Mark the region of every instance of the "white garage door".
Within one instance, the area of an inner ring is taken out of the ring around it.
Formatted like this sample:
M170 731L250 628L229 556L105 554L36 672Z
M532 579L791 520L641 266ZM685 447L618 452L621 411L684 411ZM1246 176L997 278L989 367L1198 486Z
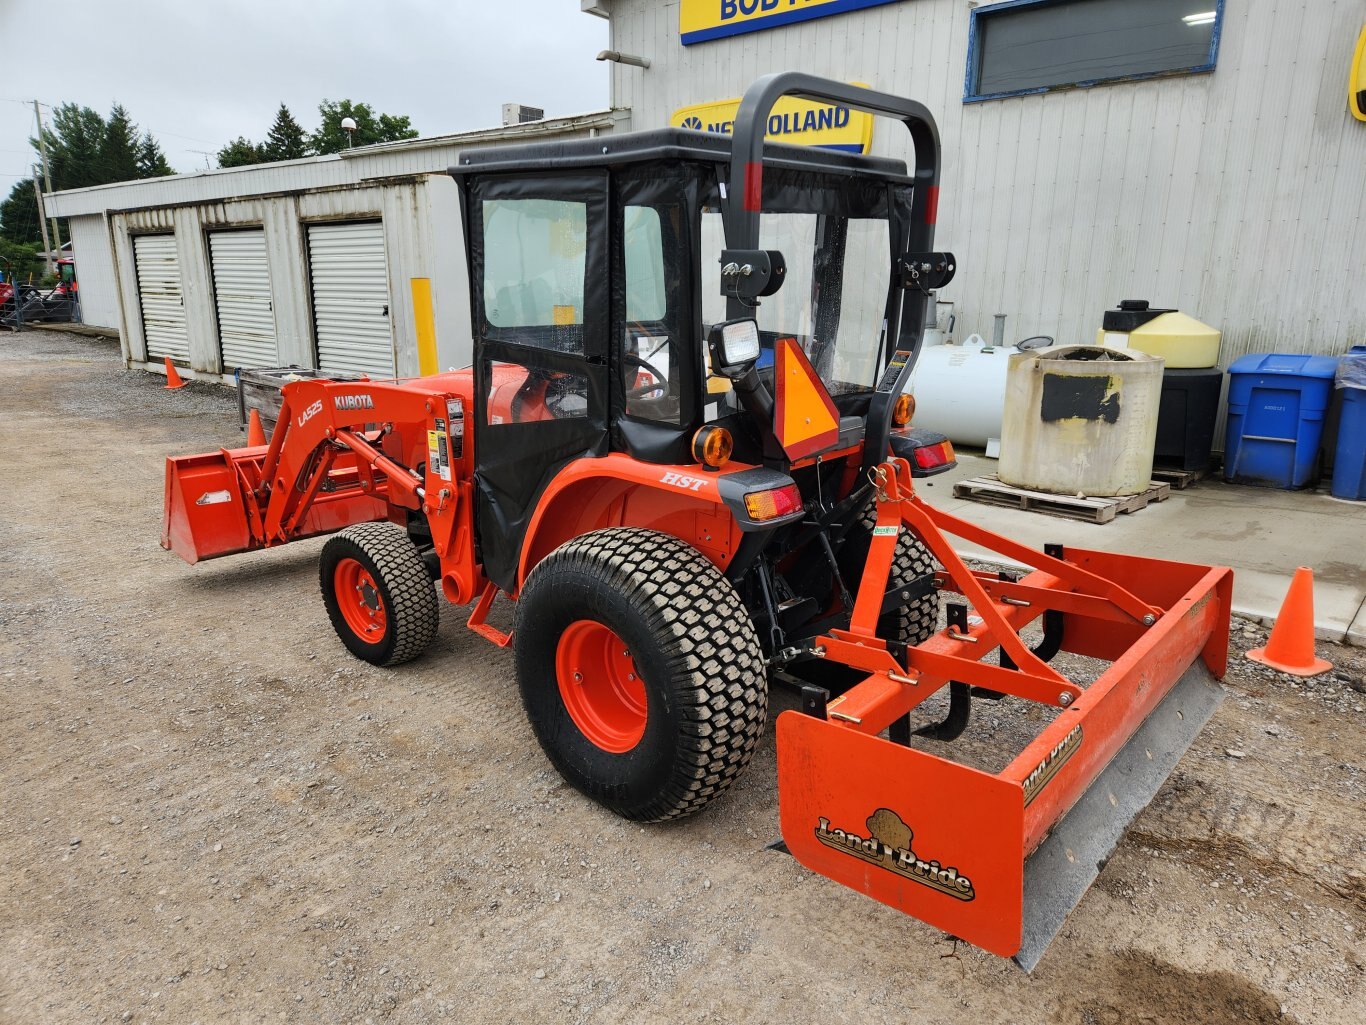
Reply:
M188 363L188 348L185 316L174 234L135 236L133 245L144 335L149 360L159 360L167 356L180 363Z
M279 364L264 230L216 231L209 235L211 263L217 309L223 371L228 373L240 367L253 368L275 367Z
M381 221L338 225L312 225L307 229L319 368L328 371L341 371L391 377L395 372L383 230Z

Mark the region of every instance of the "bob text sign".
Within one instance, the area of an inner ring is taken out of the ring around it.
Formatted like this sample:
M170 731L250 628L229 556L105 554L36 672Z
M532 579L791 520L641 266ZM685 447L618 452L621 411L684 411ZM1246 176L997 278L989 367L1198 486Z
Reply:
M679 11L681 42L686 45L769 28L899 1L895 0L680 0Z

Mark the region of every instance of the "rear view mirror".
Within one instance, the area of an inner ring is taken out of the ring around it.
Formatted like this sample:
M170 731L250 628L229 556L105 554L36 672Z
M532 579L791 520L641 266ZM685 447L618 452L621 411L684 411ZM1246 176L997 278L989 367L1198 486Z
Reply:
M708 338L712 367L718 373L727 377L741 377L760 356L760 337L757 323L752 317L724 322L712 326Z

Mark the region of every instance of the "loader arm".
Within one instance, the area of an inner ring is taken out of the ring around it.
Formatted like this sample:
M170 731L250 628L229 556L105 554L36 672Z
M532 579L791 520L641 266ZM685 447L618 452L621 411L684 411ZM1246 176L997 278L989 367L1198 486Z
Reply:
M406 523L411 514L419 516L443 565L443 586L453 598L472 594L483 582L473 558L468 452L463 447L463 412L470 400L469 374L448 374L413 382L303 380L284 385L279 420L268 444L167 460L163 545L191 563L330 533L357 523L388 519Z

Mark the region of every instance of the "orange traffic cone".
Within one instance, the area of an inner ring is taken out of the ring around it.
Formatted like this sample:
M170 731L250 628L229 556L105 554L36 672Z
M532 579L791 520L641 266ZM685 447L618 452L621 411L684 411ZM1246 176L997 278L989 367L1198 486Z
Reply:
M257 410L254 408L250 410L247 429L247 446L263 446L268 444L266 436Z
M164 389L177 389L183 387L186 382L181 379L174 365L169 357L165 357L164 360L167 377L167 382Z
M1316 657L1314 644L1313 585L1312 568L1298 567L1265 647L1246 652L1247 657L1283 672L1303 677L1319 675L1333 668L1332 663Z

